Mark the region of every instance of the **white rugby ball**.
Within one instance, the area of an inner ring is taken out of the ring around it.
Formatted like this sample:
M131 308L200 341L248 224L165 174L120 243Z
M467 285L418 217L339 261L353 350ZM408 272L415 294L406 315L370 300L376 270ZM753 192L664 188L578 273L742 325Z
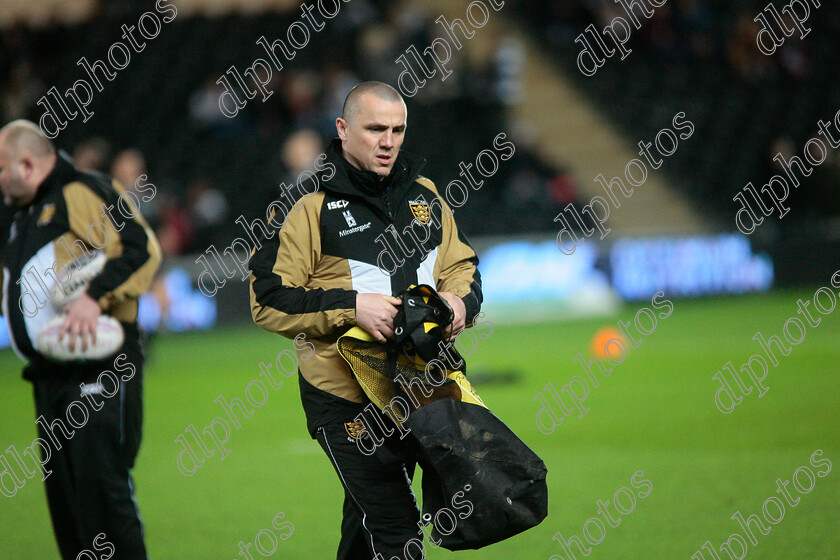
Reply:
M107 261L105 254L99 251L94 251L90 256L86 255L74 260L57 273L57 281L51 291L51 299L56 310L62 310L66 304L76 299L87 289L92 279L102 271Z
M83 351L80 337L76 337L74 348L71 352L69 345L71 337L69 333L65 334L63 340L59 340L59 334L67 314L60 314L48 321L39 332L36 343L37 350L44 356L56 361L79 361L103 359L115 353L122 346L124 339L124 334L121 324L113 317L103 314L98 317L96 332L96 341L93 345L88 338L88 348Z

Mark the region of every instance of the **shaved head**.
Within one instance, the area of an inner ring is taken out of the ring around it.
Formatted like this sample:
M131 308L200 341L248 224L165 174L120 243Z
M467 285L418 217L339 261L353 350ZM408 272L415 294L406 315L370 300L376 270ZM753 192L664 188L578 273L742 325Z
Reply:
M357 84L348 94L345 100L342 113L342 118L348 122L352 122L356 115L358 115L360 108L360 100L363 95L367 93L371 94L384 101L392 103L399 102L405 105L403 98L398 91L386 83L375 81L368 81Z
M336 119L336 126L344 157L352 166L364 171L372 171L383 177L390 174L402 145L406 128L407 110L402 96L392 87L384 83L371 81L360 83L352 89L346 98L342 117Z
M41 182L49 175L55 166L57 158L55 146L34 123L24 120L15 120L0 129L0 191L6 204L21 207L31 203Z
M56 151L52 141L45 136L37 125L30 121L21 119L10 122L0 130L0 142L11 155L18 156L25 154L39 158L54 156Z

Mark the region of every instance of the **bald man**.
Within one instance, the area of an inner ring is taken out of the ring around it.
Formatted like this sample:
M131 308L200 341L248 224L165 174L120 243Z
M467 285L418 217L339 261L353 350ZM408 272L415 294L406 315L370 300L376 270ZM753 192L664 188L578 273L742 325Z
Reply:
M155 237L129 199L120 201L122 186L100 174L77 170L64 152L59 152L34 123L16 120L0 129L0 188L4 203L16 209L3 255L3 310L13 349L26 364L22 375L33 383L43 473L50 512L59 550L64 560L76 560L82 552L114 546L114 560L146 560L143 531L134 496L130 472L139 449L141 432L143 354L136 322L139 295L147 289L160 262L160 251ZM46 322L61 312L68 314L61 331L71 344L86 347L93 340L98 316L104 312L121 321L125 335L124 345L113 355L101 360L85 362L56 362L39 353L35 343L38 332ZM75 260L88 258L97 250L105 254L107 260L101 272L92 279L84 292L58 310L50 297L62 288L57 272ZM21 463L29 478L40 470L40 465ZM86 410L86 421L79 425L80 406ZM108 209L127 208L126 216Z
M251 260L251 304L254 321L264 329L291 338L304 334L308 343L298 344L300 391L310 435L318 441L331 462L345 491L343 517L337 560L408 560L416 557L418 539L422 548L419 511L410 485L415 465L409 445L394 432L370 456L362 452L359 438L369 437L358 418L369 402L346 362L339 356L335 344L338 337L357 324L382 344L394 336L394 317L401 302L396 296L413 284L428 284L436 288L456 312L449 332L456 336L479 311L482 299L476 254L456 226L451 211L431 181L419 174L426 160L400 151L406 132L407 108L399 92L382 82L363 82L347 95L342 116L336 119L337 137L328 147L317 178L317 192L309 180L301 187L309 192L291 209L281 200L273 202L274 215Z

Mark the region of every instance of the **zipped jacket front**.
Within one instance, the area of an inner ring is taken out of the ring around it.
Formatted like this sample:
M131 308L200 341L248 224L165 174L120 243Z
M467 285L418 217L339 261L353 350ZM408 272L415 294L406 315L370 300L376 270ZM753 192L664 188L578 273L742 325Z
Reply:
M440 291L452 292L464 300L468 325L480 310L482 297L477 255L456 225L452 211L430 180L418 175L426 160L401 152L389 177L382 180L372 172L355 170L346 162L337 139L329 146L321 171L307 183L318 187L299 199L291 210L284 201L275 201L267 235L262 236L250 260L251 279L250 290L252 317L261 328L293 339L302 333L314 349L299 338L295 344L301 376L317 389L351 402L363 403L363 393L346 362L338 355L335 343L338 337L354 325L357 293L395 295L416 284L428 284Z

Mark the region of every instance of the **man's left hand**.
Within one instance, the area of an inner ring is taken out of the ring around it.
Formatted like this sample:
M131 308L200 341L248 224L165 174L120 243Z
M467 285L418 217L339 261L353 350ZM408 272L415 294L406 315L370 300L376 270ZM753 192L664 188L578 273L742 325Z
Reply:
M439 295L447 301L454 311L454 318L452 324L444 330L444 335L448 340L458 335L465 327L465 323L466 311L464 302L460 297L450 292L439 292Z
M101 313L101 309L97 301L90 297L86 292L79 297L63 307L67 317L62 326L59 335L59 340L62 340L66 333L70 335L69 349L74 350L77 336L81 338L81 350L88 350L88 338L94 345L96 341L96 329L98 317Z

